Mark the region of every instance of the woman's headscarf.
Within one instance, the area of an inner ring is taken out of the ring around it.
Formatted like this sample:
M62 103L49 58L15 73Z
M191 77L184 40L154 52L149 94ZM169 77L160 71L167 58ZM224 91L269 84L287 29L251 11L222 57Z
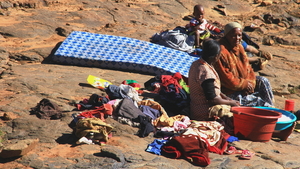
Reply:
M242 29L242 27L239 23L235 22L231 22L231 23L226 24L224 30L224 36L228 33L233 29L236 28L238 28Z

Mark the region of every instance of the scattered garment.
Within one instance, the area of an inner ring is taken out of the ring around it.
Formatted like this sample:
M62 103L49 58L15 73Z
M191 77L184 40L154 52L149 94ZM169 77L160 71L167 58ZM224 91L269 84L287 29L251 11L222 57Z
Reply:
M235 141L239 141L239 139L238 138L234 136L230 136L227 140L230 144L231 143Z
M221 124L215 121L192 121L190 126L188 127L187 131L184 132L183 135L188 135L190 134L197 135L201 138L203 138L207 139L207 140L211 147L212 146L213 146L220 140L221 136L221 130L225 129L224 128Z
M150 133L154 131L154 127L151 122L151 118L150 118L147 116L143 116L139 115L137 120L140 124L140 128L138 132L138 136L141 137L147 137L149 134Z
M143 113L144 114L152 118L152 120L154 120L161 116L161 112L159 110L151 108L151 107L144 105L140 105L139 108Z
M95 107L96 109L88 111L83 112L78 115L79 118L83 117L86 118L91 118L95 117L99 118L103 121L105 121L105 119L108 115L112 115L113 111L113 108L111 104L103 104L102 106L96 107Z
M156 131L155 132L154 137L159 138L168 139L174 136L176 136L180 134L170 131L164 131L158 130Z
M167 113L163 107L157 102L153 100L147 99L148 100L143 100L139 102L138 101L138 105L145 105L157 110L159 110L161 112L161 116L154 120L153 123L154 126L160 126L159 121L161 121L161 119L168 119L169 117Z
M161 86L159 91L160 99L163 101L171 107L178 111L188 106L189 106L190 98L188 93L179 85L179 80L181 79L177 79L176 76L178 74L174 74L174 76L168 75L161 75Z
M234 113L230 112L231 106L227 105L216 105L209 108L209 118L217 117L221 118L220 117L226 116L231 117L234 115L232 114Z
M137 81L133 80L124 80L122 83L122 84L132 86L135 90L139 90L141 87L140 83L139 85Z
M182 157L189 161L190 162L196 165L202 166L206 166L210 164L210 161L208 152L208 146L203 140L198 137L200 136L189 134L191 135L187 135L175 136L162 147L162 151L172 158L178 158Z
M60 119L62 116L62 112L58 105L54 102L48 99L43 98L36 106L37 107L31 108L30 114L35 114L38 118L43 119L49 120L56 119Z
M151 143L149 144L146 150L148 152L155 153L153 154L161 155L161 150L162 146L166 144L168 141L169 140L160 139L156 139Z
M158 127L156 128L160 131L169 132L179 133L177 134L185 132L189 125L187 124L189 123L185 123L181 121L174 121L173 126L162 127Z
M85 137L82 137L75 143L80 144L84 144L82 143L87 144L95 144L92 142L94 141Z
M126 98L123 99L119 104L115 111L116 116L119 116L127 118L133 120L133 119L137 119L139 115L144 116L145 116L141 110L137 107L134 104L132 100L126 97Z
M132 99L133 100L135 105L137 106L137 102L141 101L140 97L139 99L139 95L138 92L131 86L122 84L120 85L119 86L122 91L129 91L127 92L126 92L126 96Z
M113 128L112 126L102 121L101 119L97 118L83 118L85 119L80 119L76 124L75 130L75 134L78 138L87 137L90 133L97 134L97 140L107 142L108 140L109 135Z
M119 99L123 99L127 97L128 97L127 94L129 91L129 89L125 90L122 90L119 86L113 85L108 86L106 89L105 87L105 91L108 96L110 100Z
M188 53L192 53L194 50L194 38L193 36L189 36L185 33L182 32L179 28L177 29L175 28L174 30L162 31L164 32L154 34L151 38L151 42L154 43L167 47L178 50L183 51Z
M167 127L172 126L170 127L174 126L174 122L177 121L182 121L182 119L183 119L187 116L183 115L175 115L177 116L167 117L166 116L158 118L158 121L156 121L156 125L153 126L158 127Z
M129 99L133 100L133 101L137 108L137 102L141 101L141 99L139 97L138 92L131 86L122 84L118 86L114 85L111 85L106 88L105 91L107 94L110 100L119 99L129 98Z
M109 102L109 99L107 97L101 96L97 94L92 94L89 99L85 99L82 101L80 101L77 105L76 103L77 110L79 110L94 109L96 107L103 106L101 105L105 104Z

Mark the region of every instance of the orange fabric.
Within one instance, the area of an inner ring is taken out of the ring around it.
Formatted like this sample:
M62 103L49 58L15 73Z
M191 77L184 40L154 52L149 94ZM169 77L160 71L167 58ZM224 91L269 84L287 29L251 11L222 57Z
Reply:
M103 105L99 107L95 107L97 108L93 110L80 113L78 116L81 116L87 118L92 118L97 117L101 119L103 121L105 121L105 115L112 115L113 109L112 105L108 104L103 104Z
M246 90L248 85L248 80L255 88L256 82L256 76L250 64L249 63L246 53L243 48L241 44L232 48L230 46L225 38L220 39L221 51L221 56L217 63L215 64L215 68L219 75L221 82L222 88L222 92L225 94L231 94L237 91L244 91ZM253 90L252 93L254 92Z

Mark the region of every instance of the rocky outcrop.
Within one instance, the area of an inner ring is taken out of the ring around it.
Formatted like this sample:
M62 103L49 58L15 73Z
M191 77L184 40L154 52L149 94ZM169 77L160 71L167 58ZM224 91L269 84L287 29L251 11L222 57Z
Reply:
M14 143L12 143L4 145L4 146L0 154L0 157L3 158L8 158L17 157L25 155L29 152L33 150L38 143L39 141L39 139L27 139L25 140L18 140Z

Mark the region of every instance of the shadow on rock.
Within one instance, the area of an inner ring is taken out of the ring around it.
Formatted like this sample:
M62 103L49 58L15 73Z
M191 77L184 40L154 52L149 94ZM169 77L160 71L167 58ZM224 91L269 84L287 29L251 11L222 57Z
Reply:
M18 157L4 158L0 158L0 163L6 163L17 160L18 159L23 156L18 156Z
M75 145L77 140L79 139L73 134L63 134L63 135L55 140L57 143L62 144L68 144Z
M85 87L96 88L91 85L87 83L80 83L77 85L84 87Z
M40 63L45 64L53 64L54 62L52 59L52 55L53 57L55 53L62 43L63 42L59 42L59 44L58 42L54 48L53 48L51 52L48 56L49 57L47 57Z

